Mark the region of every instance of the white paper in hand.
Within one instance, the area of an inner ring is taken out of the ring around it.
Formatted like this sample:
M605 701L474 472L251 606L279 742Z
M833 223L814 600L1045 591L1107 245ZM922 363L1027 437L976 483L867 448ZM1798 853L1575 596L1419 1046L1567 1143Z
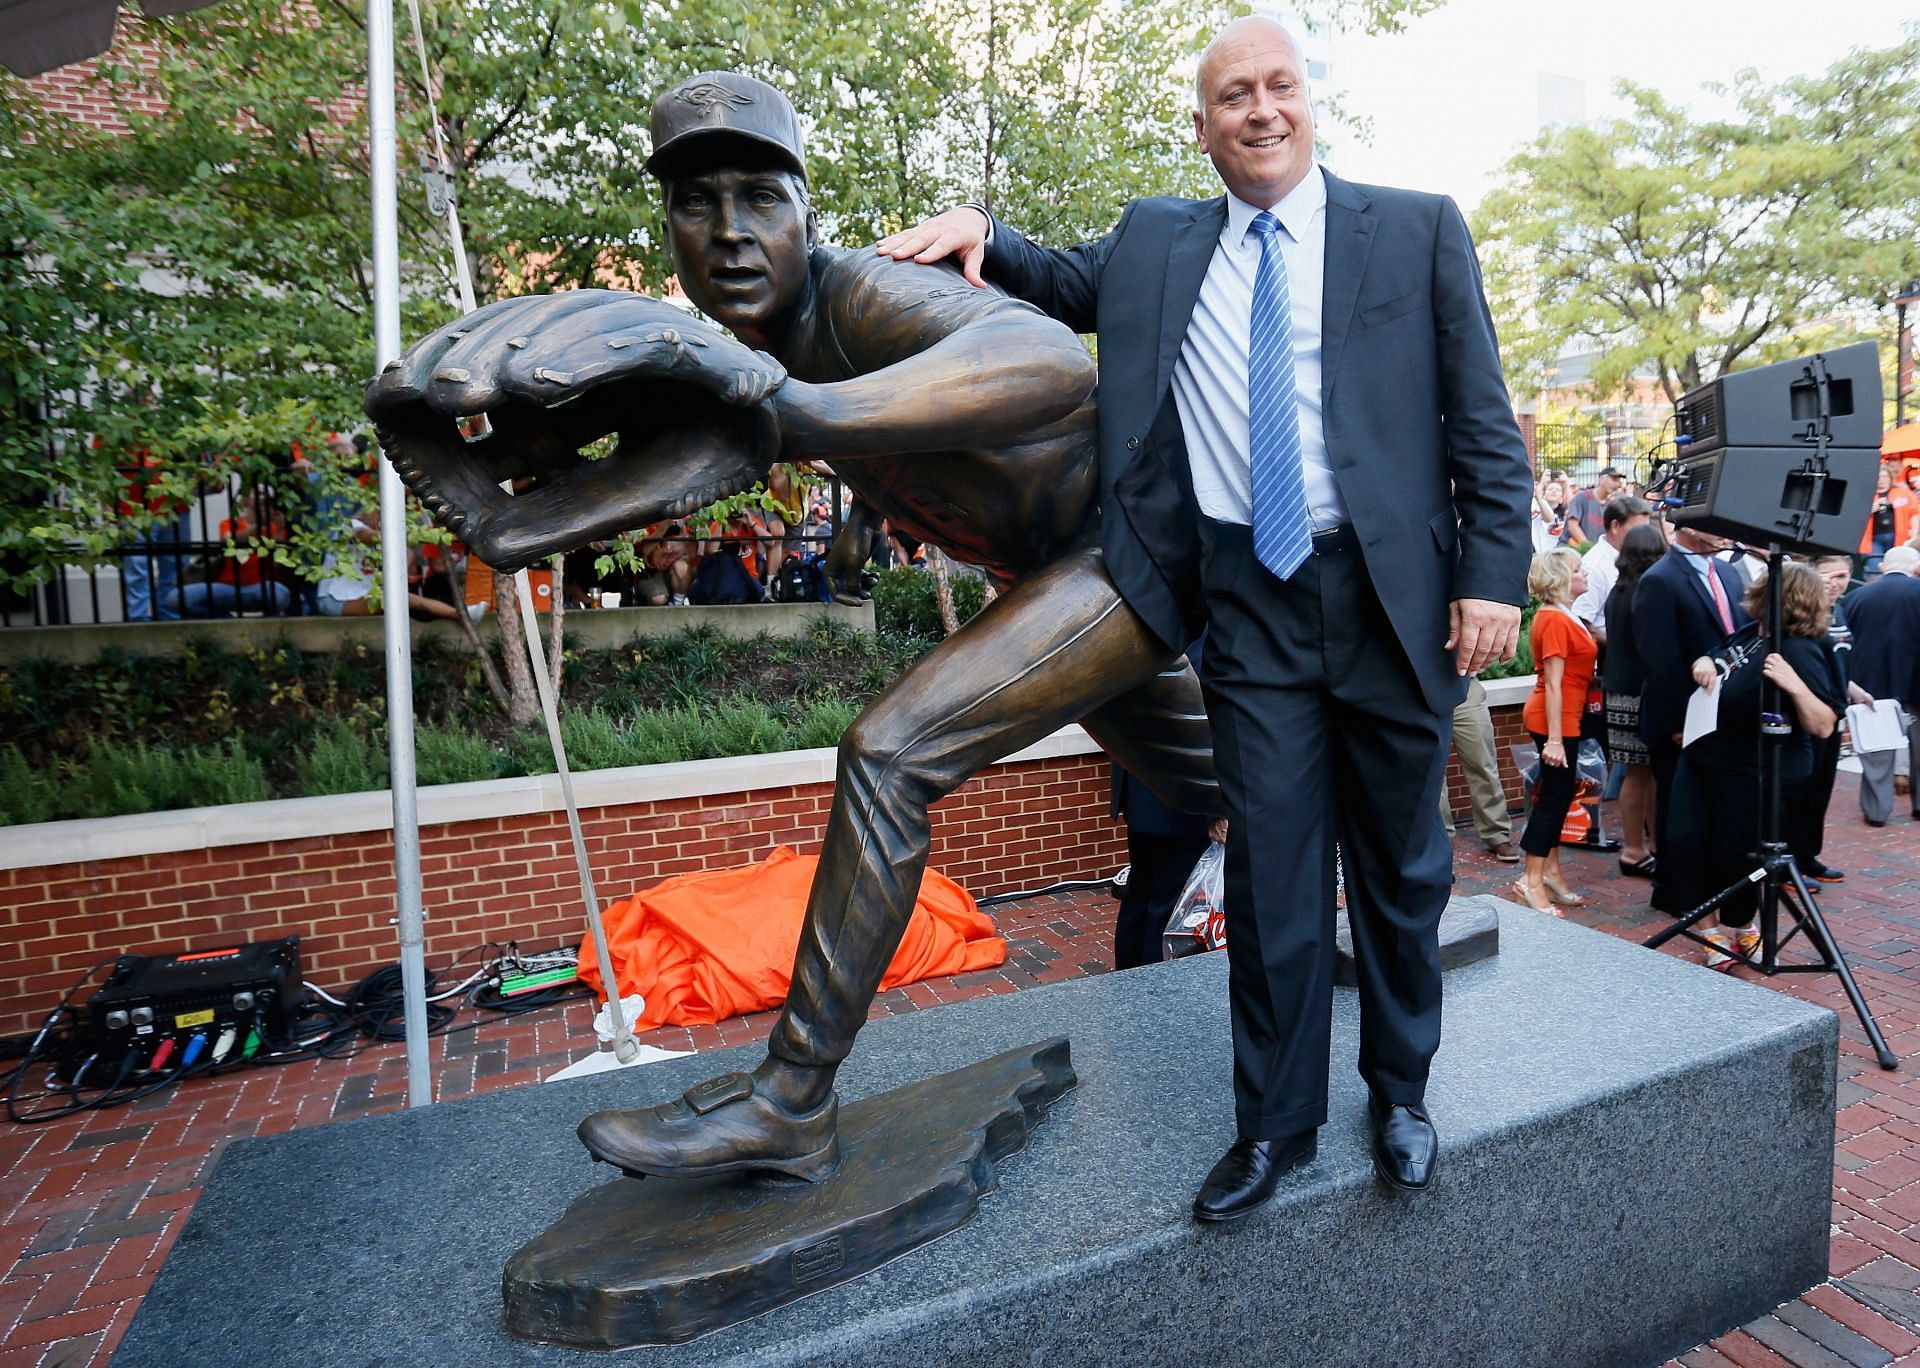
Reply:
M1854 704L1847 709L1847 721L1853 751L1858 754L1898 750L1906 744L1905 723L1899 703L1891 698L1865 704Z
M1682 745L1686 747L1717 730L1717 715L1719 699L1719 686L1717 681L1712 689L1696 688L1689 700L1685 716Z

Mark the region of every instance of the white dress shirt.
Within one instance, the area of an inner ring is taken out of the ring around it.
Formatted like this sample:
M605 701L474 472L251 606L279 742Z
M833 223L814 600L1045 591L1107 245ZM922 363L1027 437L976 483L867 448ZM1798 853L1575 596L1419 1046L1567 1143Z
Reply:
M1588 589L1573 602L1572 611L1592 628L1604 632L1606 602L1618 579L1618 550L1603 536L1592 545L1582 558L1588 581Z
M1248 370L1251 312L1261 245L1250 224L1264 206L1282 223L1276 238L1288 276L1298 422L1305 493L1314 530L1323 532L1348 522L1348 513L1327 456L1322 409L1322 310L1325 260L1326 184L1319 164L1276 205L1255 206L1227 193L1227 221L1206 274L1174 369L1172 386L1183 429L1199 511L1218 522L1251 523Z

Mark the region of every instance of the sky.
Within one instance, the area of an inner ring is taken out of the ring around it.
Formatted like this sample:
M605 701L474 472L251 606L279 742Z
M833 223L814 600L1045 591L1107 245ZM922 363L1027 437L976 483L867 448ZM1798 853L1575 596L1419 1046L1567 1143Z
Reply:
M1394 36L1336 35L1331 40L1334 82L1348 108L1373 120L1370 145L1332 137L1328 166L1348 179L1448 193L1469 209L1490 187L1503 160L1539 132L1541 72L1584 82L1585 117L1608 117L1622 111L1611 89L1623 77L1657 89L1700 113L1717 112L1702 84L1728 80L1741 68L1755 67L1770 81L1822 71L1851 47L1888 47L1903 40L1902 21L1920 17L1913 0L1610 0L1452 0Z

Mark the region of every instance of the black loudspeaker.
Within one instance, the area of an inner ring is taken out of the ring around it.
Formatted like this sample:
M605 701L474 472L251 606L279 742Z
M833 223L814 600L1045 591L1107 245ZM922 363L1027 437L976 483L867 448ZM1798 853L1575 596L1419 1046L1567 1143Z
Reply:
M1856 552L1871 508L1880 462L1878 449L1829 449L1821 463L1805 448L1732 447L1697 458L1682 457L1676 464L1672 486L1665 496L1669 522L1761 545L1777 545L1794 553Z
M1796 552L1855 552L1863 536L1880 465L1881 393L1876 347L1870 342L1726 376L1685 396L1676 407L1676 457L1663 468L1650 491L1666 509L1670 523Z
M1726 447L1778 447L1811 446L1824 426L1830 448L1879 448L1882 438L1881 382L1876 344L1861 343L1808 357L1730 374L1686 394L1675 407L1675 441L1681 459L1692 459Z

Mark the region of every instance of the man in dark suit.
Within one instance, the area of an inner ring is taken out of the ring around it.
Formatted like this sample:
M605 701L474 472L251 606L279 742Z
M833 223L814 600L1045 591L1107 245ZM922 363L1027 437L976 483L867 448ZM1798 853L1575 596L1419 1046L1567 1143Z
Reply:
M1896 546L1882 557L1880 577L1847 594L1841 604L1854 641L1848 662L1853 682L1875 699L1897 699L1910 715L1920 711L1920 577L1920 552L1909 546ZM1861 753L1862 774L1860 792L1863 817L1870 826L1884 826L1892 811L1896 750ZM1908 731L1910 773L1920 777L1920 726ZM1920 788L1914 788L1912 815L1920 820Z
M1641 734L1647 743L1656 786L1655 843L1659 858L1654 874L1653 905L1671 913L1686 910L1668 906L1667 888L1674 861L1687 853L1671 849L1665 837L1673 777L1678 762L1688 700L1694 690L1692 663L1752 620L1741 605L1747 585L1737 569L1716 556L1730 545L1729 540L1691 528L1678 528L1667 554L1644 573L1633 595L1635 636L1646 669L1641 699Z
M1327 1107L1337 837L1344 853L1363 1008L1360 1070L1371 1088L1376 1167L1395 1186L1424 1187L1438 1156L1424 1091L1441 1024L1437 925L1451 886L1451 849L1434 818L1452 714L1468 675L1514 649L1528 555L1526 455L1506 395L1472 245L1456 207L1441 197L1345 183L1314 162L1311 109L1298 45L1273 22L1247 18L1223 29L1200 60L1194 128L1229 193L1212 201L1136 200L1104 240L1062 251L1040 249L976 206L956 209L879 245L884 254L930 261L956 255L972 281L985 277L1080 332L1098 332L1103 550L1114 584L1166 644L1187 642L1208 622L1203 680L1230 822L1227 901L1237 1139L1205 1180L1194 1206L1200 1220L1240 1217L1268 1200L1280 1173L1311 1159Z

